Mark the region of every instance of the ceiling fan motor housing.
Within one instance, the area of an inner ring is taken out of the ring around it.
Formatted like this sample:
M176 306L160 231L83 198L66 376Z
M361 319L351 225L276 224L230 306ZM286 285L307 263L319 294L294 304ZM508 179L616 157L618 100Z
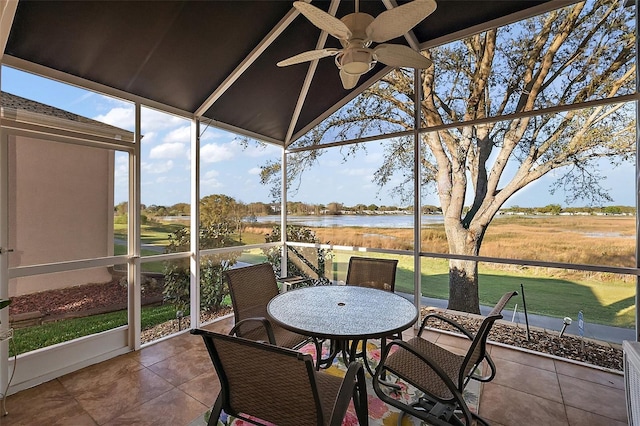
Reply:
M347 44L359 40L363 45L362 47L367 47L371 44L371 40L367 40L366 28L374 21L374 17L368 14L359 12L346 15L341 20L349 29L351 31L352 35L349 40L340 40L343 47L347 47ZM366 46L364 44L366 40Z
M367 48L371 45L371 41L367 39L366 30L369 25L374 21L374 17L365 13L352 13L341 18L341 21L348 27L353 35L347 40L339 40L345 50L337 55L335 59L338 68L351 75L360 75L365 73L372 69L375 65L376 61L373 56L373 51Z

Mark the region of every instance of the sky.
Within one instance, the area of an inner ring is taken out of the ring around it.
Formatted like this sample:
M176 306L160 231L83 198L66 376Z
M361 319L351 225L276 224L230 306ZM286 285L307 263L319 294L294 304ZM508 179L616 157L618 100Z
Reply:
M147 108L142 109L142 175L141 198L143 204L168 206L182 202L190 202L190 121ZM346 163L337 149L327 150L317 165L305 171L300 182L294 182L288 201L299 201L312 204L342 203L347 206L366 204L406 206L392 191L393 183L387 188L377 188L373 181L374 172L382 163L383 151L379 142L367 144L367 155L360 155ZM260 167L268 161L280 161L281 149L274 146L242 148L236 135L220 129L202 126L201 139L201 196L213 194L226 194L244 203L257 202L272 202L268 188L260 183ZM131 131L135 128L133 104L3 66L0 76L2 90ZM607 205L635 205L634 176L636 171L632 163L611 169L607 164L602 183L614 200ZM586 206L586 201L578 201L570 205L566 203L566 195L561 191L551 196L549 188L554 176L547 176L516 194L505 207L514 206L531 207L558 204L565 206ZM127 200L127 176L128 158L126 154L116 153L115 204ZM425 194L423 204L439 205L437 198L432 194Z

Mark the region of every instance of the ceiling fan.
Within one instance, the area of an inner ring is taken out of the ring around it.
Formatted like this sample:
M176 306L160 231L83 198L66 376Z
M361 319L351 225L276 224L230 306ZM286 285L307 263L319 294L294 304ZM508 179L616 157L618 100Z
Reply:
M436 10L435 0L415 0L400 6L385 11L375 18L367 13L359 12L358 0L355 1L355 12L339 19L304 1L294 1L293 6L313 24L339 40L343 49L327 48L304 52L276 63L280 67L287 66L335 55L335 60L344 89L350 89L356 86L361 75L369 71L379 62L394 67L427 68L433 64L429 59L407 46L395 44L380 44L371 49L372 43L381 43L403 35Z

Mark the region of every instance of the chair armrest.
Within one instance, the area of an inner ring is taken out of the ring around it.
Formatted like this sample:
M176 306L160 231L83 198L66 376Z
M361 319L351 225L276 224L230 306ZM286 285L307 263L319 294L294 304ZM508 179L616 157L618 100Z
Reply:
M418 352L406 342L397 339L388 343L381 358L379 365L375 372L374 379L374 384L380 380L380 376L385 365L386 359L391 351L392 346L398 346L415 356L429 366L441 379L450 390L454 393L458 392L457 387L451 379L441 367L433 359Z
M469 340L474 340L474 335L461 325L452 319L442 315L434 313L429 314L424 318L417 336L420 338L424 329L427 325L428 320L432 318L438 319L447 323L454 327L464 334Z
M332 412L330 426L341 426L345 415L352 397L353 397L356 410L356 414L362 413L366 416L368 412L368 403L364 370L363 365L355 361L350 363L341 384ZM360 421L364 420L358 415Z
M429 314L424 318L417 336L421 337L423 331L426 326L429 319L433 318L438 319L447 323L456 328L466 336L469 340L473 340L475 336L460 324L454 320L445 316L439 314L433 313L434 314ZM494 379L496 374L496 369L495 365L490 356L489 353L485 353L484 359L487 361L490 370L490 374L486 376L470 376L468 377L481 382L488 382Z
M250 318L246 318L242 320L235 324L228 334L231 335L237 335L238 330L243 324L251 322L258 322L264 327L268 337L268 343L273 344L271 345L276 345L276 342L272 327L268 319L264 317L252 317Z
M486 353L485 354L484 359L487 363L490 370L490 374L485 376L477 376L473 374L469 376L469 378L480 382L488 382L492 381L495 377L496 373L496 367L488 352Z

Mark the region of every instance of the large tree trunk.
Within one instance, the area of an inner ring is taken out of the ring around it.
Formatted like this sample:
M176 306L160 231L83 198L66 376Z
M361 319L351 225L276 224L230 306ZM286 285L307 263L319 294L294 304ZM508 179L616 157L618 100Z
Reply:
M480 314L479 305L478 278L478 272L477 261L459 260L450 260L449 265L449 298L448 309L478 314Z
M453 259L449 261L449 298L448 309L478 314L480 314L479 303L478 278L478 262L469 260L459 260ZM476 229L472 230L465 228L459 223L455 226L449 226L447 231L450 253L477 256L481 243L483 234L480 229Z

